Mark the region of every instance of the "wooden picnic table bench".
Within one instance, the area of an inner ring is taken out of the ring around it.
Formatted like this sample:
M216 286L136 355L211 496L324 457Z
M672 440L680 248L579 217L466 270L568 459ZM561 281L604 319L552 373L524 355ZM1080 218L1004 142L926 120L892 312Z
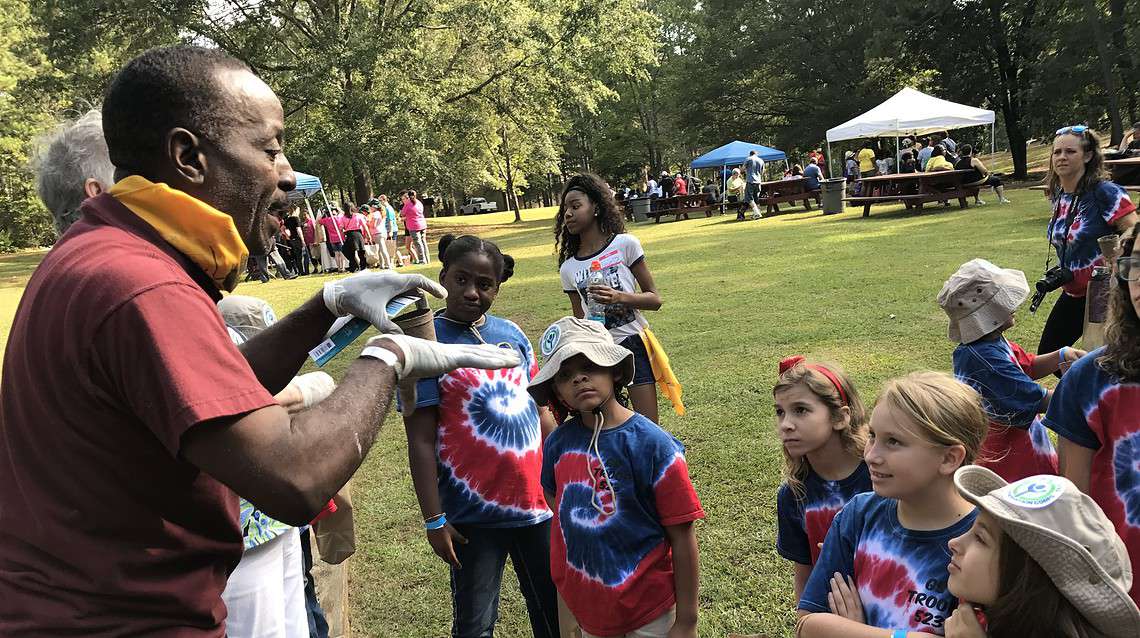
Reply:
M685 195L653 199L648 215L654 218L655 223L659 223L662 215L675 215L675 220L688 219L690 213L703 212L710 215L712 210L720 208L719 204L710 205L706 203L706 193L694 193Z
M1109 169L1112 180L1119 185L1129 191L1140 192L1140 157L1131 157L1113 160L1106 160L1105 164Z
M861 195L843 198L846 203L857 205L862 204L864 208L863 217L869 217L872 204L902 202L907 209L921 209L924 203L957 199L961 208L968 208L967 198L978 194L981 184L964 184L964 179L972 171L964 170L949 170L928 172L902 173L868 177L861 180L862 188Z
M779 203L802 201L806 210L811 210L810 199L815 199L817 204L821 204L819 189L809 190L807 179L802 177L795 177L786 179L762 182L758 204L766 204L768 213L779 212Z

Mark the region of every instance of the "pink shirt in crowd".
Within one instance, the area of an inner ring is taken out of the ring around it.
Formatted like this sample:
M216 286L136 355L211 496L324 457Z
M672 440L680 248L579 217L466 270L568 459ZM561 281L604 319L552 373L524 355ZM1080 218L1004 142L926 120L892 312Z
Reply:
M385 223L386 215L380 211L373 211L368 217L369 227L374 238L386 237L386 232Z
M349 217L342 216L339 220L342 230L346 233L352 231L359 231L363 232L365 225L365 221L363 215L356 213Z
M327 241L333 243L344 243L344 236L337 216L325 216L318 221L325 230Z
M427 226L423 213L423 205L418 199L414 200L410 199L405 201L400 214L404 217L406 231L413 232L426 230Z
M305 245L312 245L316 244L316 224L311 217L307 217L301 225Z

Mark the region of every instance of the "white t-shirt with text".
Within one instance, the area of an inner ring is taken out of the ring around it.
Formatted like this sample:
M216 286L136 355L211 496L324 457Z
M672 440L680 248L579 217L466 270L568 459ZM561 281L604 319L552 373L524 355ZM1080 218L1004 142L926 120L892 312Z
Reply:
M638 239L630 233L616 234L599 252L587 256L570 258L561 265L560 273L563 290L567 293L580 295L581 305L585 310L589 271L593 262L599 262L606 284L619 291L637 292L637 283L630 269L644 259L644 252ZM649 325L639 310L620 304L608 304L605 313L605 324L616 344L628 337L639 334Z

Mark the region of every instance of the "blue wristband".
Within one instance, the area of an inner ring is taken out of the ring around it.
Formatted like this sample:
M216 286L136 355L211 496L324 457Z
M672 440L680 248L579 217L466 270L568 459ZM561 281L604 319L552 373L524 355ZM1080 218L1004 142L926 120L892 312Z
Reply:
M891 638L906 638L908 632L904 629L894 629Z
M447 525L447 520L445 515L441 515L439 518L432 521L424 524L424 528L429 531L439 530Z

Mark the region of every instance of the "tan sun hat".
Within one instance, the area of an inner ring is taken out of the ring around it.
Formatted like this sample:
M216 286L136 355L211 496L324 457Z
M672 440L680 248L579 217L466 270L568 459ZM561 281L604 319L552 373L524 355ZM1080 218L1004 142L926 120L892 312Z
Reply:
M217 303L217 307L225 324L238 333L246 340L251 338L276 322L276 316L270 305L264 300L249 296L230 294Z
M1100 507L1087 495L1082 493L1066 478L1049 475L1032 476L1010 484L989 469L971 465L959 468L954 475L955 485L962 496L998 520L1004 532L1042 567L1059 591L1088 622L1109 638L1140 638L1140 611L1128 594L1133 581L1130 561L1125 545Z
M1024 272L1017 270L1000 268L985 259L973 259L960 267L945 283L938 296L938 303L950 319L948 333L949 339L957 343L971 343L1001 327L1027 298L1029 294L1029 287Z
M625 386L632 382L634 375L634 364L633 353L624 347L616 345L608 330L600 322L572 317L564 317L553 324L545 331L539 345L543 363L538 373L530 382L528 390L538 404L543 405L550 403L553 397L552 382L563 362L579 354L583 355L596 365L606 367L620 366L617 381L618 385Z

